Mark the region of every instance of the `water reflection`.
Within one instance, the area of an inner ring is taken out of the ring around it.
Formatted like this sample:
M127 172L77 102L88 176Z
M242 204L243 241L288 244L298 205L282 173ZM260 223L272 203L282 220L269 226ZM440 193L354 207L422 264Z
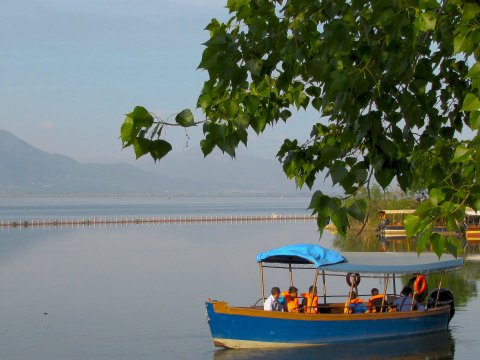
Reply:
M440 359L445 360L450 359L454 359L455 347L455 343L450 331L445 331L436 333L408 338L395 339L371 342L367 342L294 349L268 350L218 350L213 354L213 359L218 360L229 360L256 359L289 360L293 358L304 359L354 359L358 360L385 359L391 360L398 359Z

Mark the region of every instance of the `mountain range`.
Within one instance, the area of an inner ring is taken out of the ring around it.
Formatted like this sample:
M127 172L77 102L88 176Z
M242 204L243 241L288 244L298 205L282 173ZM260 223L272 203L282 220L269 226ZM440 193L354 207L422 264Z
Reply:
M0 130L0 195L24 194L47 195L86 194L93 195L184 195L221 194L226 195L251 194L298 194L293 182L287 180L282 171L281 166L275 159L267 160L245 155L236 159L220 156L210 156L204 159L200 151L192 151L176 154L170 154L155 165L154 170L146 170L136 166L124 163L106 164L81 163L68 156L49 153L34 147L5 130Z

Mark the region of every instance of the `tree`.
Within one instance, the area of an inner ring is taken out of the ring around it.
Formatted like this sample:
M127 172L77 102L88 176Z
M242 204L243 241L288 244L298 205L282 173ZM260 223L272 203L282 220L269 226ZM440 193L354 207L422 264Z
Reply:
M429 197L405 223L408 235L418 235L418 251L422 252L429 243L439 255L445 251L458 254L459 242L452 238L443 238L431 232L435 222L442 217L450 230L457 229L457 223L463 219L466 206L480 211L480 158L478 130L480 126L480 7L475 0L228 0L227 4L231 17L227 22L211 21L206 28L210 33L199 67L207 71L209 76L199 96L197 105L205 115L205 120L196 122L190 110L180 112L173 123L166 122L139 106L127 115L121 129L123 147L133 146L137 158L148 153L157 161L172 149L163 136L164 127L173 125L187 128L202 124L204 137L200 144L205 157L216 147L233 157L240 143L247 144L249 130L261 134L266 126L289 120L298 109L316 109L319 118L305 143L292 139L285 140L277 155L287 176L299 186L314 188L317 176L325 170L334 183L342 187L344 198L329 196L318 189L313 194L309 208L318 216L319 230L332 220L342 235L347 231L349 216L363 221L367 213L367 202L359 199L345 203L345 198L353 198L363 186L368 189L374 180L384 189L395 180L403 191L421 188L428 189Z

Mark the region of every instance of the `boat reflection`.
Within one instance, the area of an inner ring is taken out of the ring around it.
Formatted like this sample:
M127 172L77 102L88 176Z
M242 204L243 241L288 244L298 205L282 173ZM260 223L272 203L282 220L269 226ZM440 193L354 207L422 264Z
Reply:
M440 359L444 360L453 359L455 350L454 341L449 330L440 332L413 337L386 340L371 342L363 342L312 347L285 349L270 349L266 350L246 349L233 350L223 349L215 351L213 355L213 359L218 360L240 360L244 359L289 360L293 358L304 359L344 359L367 360L376 359L380 360L385 359L391 360L400 359L410 359L414 360L427 359Z

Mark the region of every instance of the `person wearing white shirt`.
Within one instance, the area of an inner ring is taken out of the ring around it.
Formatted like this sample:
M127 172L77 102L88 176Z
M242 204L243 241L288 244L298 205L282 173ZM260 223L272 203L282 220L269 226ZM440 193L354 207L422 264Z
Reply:
M280 289L277 287L273 287L271 290L271 294L266 300L264 304L264 310L267 311L283 311L283 306L279 303Z

